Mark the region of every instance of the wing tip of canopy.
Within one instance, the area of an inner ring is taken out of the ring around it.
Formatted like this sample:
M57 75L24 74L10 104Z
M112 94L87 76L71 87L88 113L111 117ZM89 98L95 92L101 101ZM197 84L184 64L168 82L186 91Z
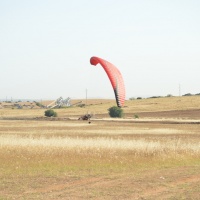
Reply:
M96 66L99 62L100 60L98 59L101 59L95 56L94 56L90 58L90 63L91 65L95 65Z

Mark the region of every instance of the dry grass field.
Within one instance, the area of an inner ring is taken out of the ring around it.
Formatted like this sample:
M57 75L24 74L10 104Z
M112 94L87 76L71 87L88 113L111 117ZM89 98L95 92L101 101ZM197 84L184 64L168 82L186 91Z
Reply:
M199 199L200 187L200 97L194 96L192 97L182 97L147 99L127 101L124 109L125 115L124 119L112 120L108 118L107 109L115 104L114 100L88 100L88 106L84 108L76 107L61 109L56 109L59 118L44 118L44 109L0 109L0 200L19 199L52 199L56 200L73 199L175 199ZM94 117L90 124L86 121L78 121L77 117L88 112L93 113ZM139 115L139 119L134 119L135 114Z

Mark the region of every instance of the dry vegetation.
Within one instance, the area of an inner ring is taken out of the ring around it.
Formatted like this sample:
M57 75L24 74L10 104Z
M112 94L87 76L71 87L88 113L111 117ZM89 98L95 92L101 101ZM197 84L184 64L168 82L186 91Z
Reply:
M15 109L1 109L0 132L0 200L5 199L198 199L200 191L199 185L200 183L200 124L196 123L161 123L161 121L150 123L141 120L148 118L153 120L157 112L171 112L185 110L191 111L200 109L199 97L183 97L181 98L170 98L139 100L130 101L126 102L125 112L129 118L136 113L146 113L141 119L124 121L92 120L92 124L88 124L87 121L67 120L68 117L75 118L88 110L96 113L96 118L107 117L107 109L113 105L114 101L105 100L105 102L91 101L89 107L83 108L74 108L60 109L56 110L60 118L54 121L39 118L34 120L30 118L40 117L44 115L44 109L19 110ZM194 118L190 118L189 114L183 117L168 113L167 119L194 119L199 120L198 115ZM26 118L27 120L20 120L20 118Z

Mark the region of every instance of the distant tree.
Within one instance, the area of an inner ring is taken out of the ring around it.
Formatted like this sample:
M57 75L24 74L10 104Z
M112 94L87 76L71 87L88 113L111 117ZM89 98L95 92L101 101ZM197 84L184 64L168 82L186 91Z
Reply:
M50 117L57 117L57 113L53 110L51 109L49 109L45 111L45 116Z
M129 98L129 100L136 100L134 99L136 98L133 97Z
M112 106L114 107L111 107L108 109L110 117L117 118L122 118L123 116L123 109L116 106Z
M161 96L151 96L153 97L148 97L151 98L161 98Z
M190 93L186 93L188 94L184 94L183 96L194 96Z
M137 99L142 99L142 97L137 97Z
M173 95L172 94L168 94L167 97L173 97Z

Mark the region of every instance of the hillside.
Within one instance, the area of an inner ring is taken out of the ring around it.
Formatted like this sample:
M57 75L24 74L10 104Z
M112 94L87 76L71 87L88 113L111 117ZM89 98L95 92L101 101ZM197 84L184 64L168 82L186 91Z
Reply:
M134 118L135 115L137 115L141 118L165 118L188 119L200 119L200 96L187 96L183 97L173 97L153 98L133 100L127 100L123 109L125 113L124 118ZM87 99L87 105L85 100L76 99L71 101L72 105L77 103L81 101L85 106L82 107L78 105L75 105L71 107L56 109L59 118L73 117L75 118L88 113L93 114L97 118L103 118L108 117L108 108L116 105L116 104L114 99ZM19 118L24 118L43 117L46 108L41 108L36 105L35 102L20 102L19 104L23 106L23 108L19 109L13 106L15 103L10 103L0 102L0 118L12 118L10 117ZM49 101L42 102L43 105L47 105L53 101L49 100Z

